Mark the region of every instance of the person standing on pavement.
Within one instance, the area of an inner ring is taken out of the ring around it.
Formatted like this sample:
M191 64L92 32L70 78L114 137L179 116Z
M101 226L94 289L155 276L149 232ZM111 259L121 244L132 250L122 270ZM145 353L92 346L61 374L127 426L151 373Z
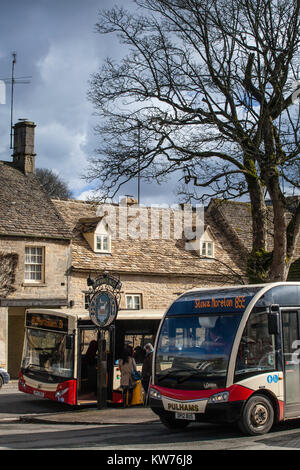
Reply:
M127 404L126 396L128 392L128 406L131 404L133 393L134 388L136 384L132 377L132 373L133 369L136 369L136 364L134 359L131 355L131 351L129 348L125 348L122 353L121 357L119 360L119 368L121 373L121 377L120 382L122 390L123 398L123 406L126 408Z
M147 395L151 376L152 374L152 365L153 351L153 347L151 343L147 343L144 347L145 353L146 353L142 368L142 385L146 395Z

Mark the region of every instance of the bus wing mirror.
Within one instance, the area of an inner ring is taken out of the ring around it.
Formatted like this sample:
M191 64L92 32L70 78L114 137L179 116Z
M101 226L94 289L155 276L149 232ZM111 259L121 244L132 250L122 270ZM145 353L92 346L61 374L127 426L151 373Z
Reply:
M268 326L269 334L273 334L275 335L279 334L280 330L280 309L279 305L271 305L268 317Z
M66 349L70 349L69 350L73 348L73 335L67 335L66 338Z

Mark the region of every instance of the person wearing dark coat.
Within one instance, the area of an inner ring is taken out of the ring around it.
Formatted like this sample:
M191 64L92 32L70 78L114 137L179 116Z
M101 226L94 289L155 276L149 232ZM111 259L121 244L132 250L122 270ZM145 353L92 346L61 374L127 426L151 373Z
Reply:
M151 343L147 343L144 348L144 349L146 353L142 368L142 385L146 395L147 395L151 376L152 376L152 365L153 351L153 347Z

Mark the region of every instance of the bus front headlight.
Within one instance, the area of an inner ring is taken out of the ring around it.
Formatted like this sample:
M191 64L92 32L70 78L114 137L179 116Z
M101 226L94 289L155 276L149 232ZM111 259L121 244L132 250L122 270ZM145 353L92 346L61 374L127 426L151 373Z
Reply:
M229 392L221 392L216 394L215 394L210 397L208 401L208 403L216 403L227 402L229 399Z
M62 397L64 394L68 392L69 388L68 386L67 388L59 390L57 390L55 394L55 398L59 399L58 400L58 401L62 401L63 400Z
M151 398L160 400L162 399L161 396L160 392L153 388L151 388L150 391L150 396Z

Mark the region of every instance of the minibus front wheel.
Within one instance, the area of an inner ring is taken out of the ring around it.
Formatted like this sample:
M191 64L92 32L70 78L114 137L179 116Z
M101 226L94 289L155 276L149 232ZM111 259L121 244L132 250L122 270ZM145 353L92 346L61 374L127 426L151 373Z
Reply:
M263 395L257 394L249 398L245 405L243 409L242 414L238 423L240 429L244 434L255 436L264 434L268 432L271 428L274 422L274 410L273 406L271 402L267 397Z

